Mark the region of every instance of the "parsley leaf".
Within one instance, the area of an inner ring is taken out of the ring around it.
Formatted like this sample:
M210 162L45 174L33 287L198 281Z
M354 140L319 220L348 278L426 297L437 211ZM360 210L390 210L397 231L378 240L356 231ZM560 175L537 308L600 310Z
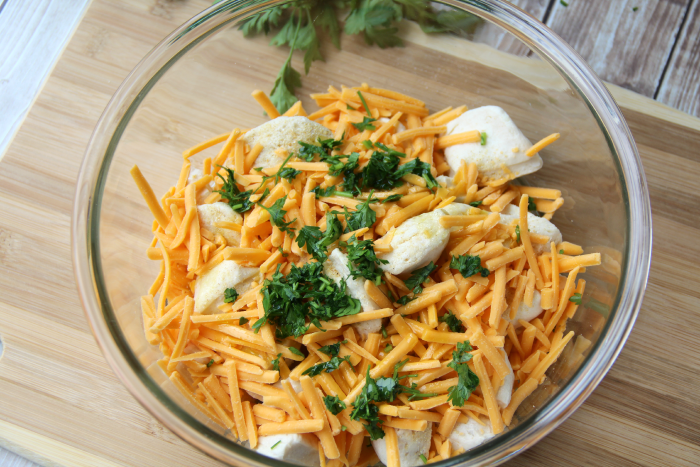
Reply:
M437 267L432 261L426 266L418 269L413 272L409 278L404 281L405 285L415 294L419 294L423 292L422 284L428 280L429 276L433 271L437 269Z
M322 233L320 228L315 226L305 226L299 232L296 241L300 248L306 245L307 251L310 254L318 261L322 263L327 259L327 247L337 240L342 233L343 228L341 223L337 218L335 214L331 212L327 215L326 222L326 231Z
M337 285L322 273L324 265L319 262L311 262L299 267L293 264L289 273L285 276L280 271L281 265L278 265L271 279L266 279L262 285L264 317L256 321L252 328L256 333L265 323L276 325L276 336L281 339L291 336L299 337L308 330L310 323L322 328L321 322L344 316L358 314L361 310L360 302L346 294L346 284L343 280Z
M399 194L395 194L388 196L384 201L383 199L382 204L384 204L388 202L392 202L397 201L403 197L405 195Z
M465 332L465 328L459 318L450 310L439 318L439 322L447 323L448 327L452 332L461 333Z
M302 21L300 17L290 47L290 52L287 59L283 65L273 85L270 95L270 99L280 113L286 112L297 100L296 96L294 95L296 88L301 86L301 75L291 66L291 61L301 27Z
M350 417L354 420L362 419L368 422L363 424L370 435L371 440L379 439L384 437L384 432L380 426L382 420L378 417L379 411L378 406L372 403L391 402L401 393L410 394L409 401L417 397L431 397L437 394L424 394L417 390L414 382L410 388L399 383L400 379L408 378L408 376L403 376L399 378L398 373L401 367L407 363L408 359L397 364L394 369L393 377L381 377L375 380L370 375L370 367L367 368L366 383L361 392L353 403L353 410Z
M290 346L289 348L290 352L296 355L304 357L305 355L298 349L296 347Z
M214 359L212 359L207 363L206 367L207 365L207 368L211 367L215 362L214 363Z
M408 295L405 295L401 297L395 302L403 306L412 301L415 300L415 297L412 297Z
M287 197L286 195L274 202L272 206L266 207L261 203L258 204L261 208L267 211L270 215L270 223L281 230L280 231L289 233L294 239L295 229L289 226L297 219L287 222L284 221L284 217L287 212L283 208Z
M273 445L270 449L273 449L278 446L281 442L281 440L279 441Z
M537 211L537 207L533 199L532 198L528 198L528 211Z
M384 349L384 353L389 353L392 349L393 351L393 345L389 343L389 344L386 345Z
M400 166L400 158L406 155L379 143L375 145L383 151L374 151L368 163L364 168L362 172L363 186L383 190L389 190L404 184L400 177L409 174L413 174L418 175L424 178L428 187L433 188L438 186L436 179L432 176L430 164L424 162L416 158Z
M224 182L220 190L216 190L215 192L220 194L223 200L227 202L230 207L235 211L239 213L243 213L249 210L253 207L253 203L250 200L250 196L254 193L251 191L241 191L238 186L234 178L234 172L232 169L225 167L221 167L227 172L227 176L225 179L220 173L216 173Z
M331 357L339 356L338 355L340 350L340 346L345 343L347 343L346 339L345 341L341 341L334 344L330 344L319 348L319 351Z
M483 146L485 146L487 142L487 135L485 132L481 132L480 135L480 144Z
M516 242L518 243L522 242L521 241L520 233L521 235L520 226L518 225L516 225L515 230L516 238Z
M362 122L356 123L352 123L352 127L353 126L361 132L367 130L375 130L376 126L371 123L376 122L376 119L369 117L364 116Z
M473 201L475 202L470 202L469 205L473 207L477 207L481 205L484 202L482 201Z
M582 294L580 293L574 293L569 299L569 301L576 304L577 305L581 305L582 301Z
M354 212L345 212L346 224L346 233L361 229L366 227L371 228L376 221L376 212L369 207L370 203L375 203L379 201L372 197L373 192L371 191L367 200L360 204Z
M244 317L240 318L238 323L239 325L243 325L249 322L249 319Z
M424 454L420 454L419 456L421 460L424 463L422 464L426 464L428 463L427 459Z
M490 273L488 269L481 266L481 261L478 255L471 256L473 255L464 254L466 255L454 256L453 255L450 264L450 269L457 269L464 278L470 277L476 274L481 274L482 277L488 277Z
M341 364L345 361L350 362L350 357L351 356L347 355L342 358L335 356L331 358L328 362L323 362L315 365L311 367L302 373L304 375L308 375L312 377L321 374L324 370L326 373L330 373L338 369Z
M479 384L479 378L469 367L467 363L472 357L470 352L472 348L468 340L457 344L456 349L453 353L453 360L447 365L458 373L458 384L450 388L448 392L448 400L453 405L461 408Z
M224 303L229 303L234 302L238 299L239 295L235 288L226 288L224 292Z
M374 146L373 142L370 140L366 140L362 141L363 146L367 149L372 149Z
M373 282L377 285L381 284L383 272L378 265L387 263L389 261L377 258L373 248L374 242L370 239L359 241L358 241L354 234L348 242L341 242L340 246L346 248L348 256L348 267L353 278L362 277Z
M300 170L294 169L290 167L286 167L282 169L278 172L279 176L288 180L291 182L292 181L299 175L303 172Z
M333 415L337 415L341 412L347 408L346 404L336 396L326 395L323 400L326 407Z
M282 354L281 353L277 353L277 358L272 360L271 362L273 371L279 371L279 369L280 359Z

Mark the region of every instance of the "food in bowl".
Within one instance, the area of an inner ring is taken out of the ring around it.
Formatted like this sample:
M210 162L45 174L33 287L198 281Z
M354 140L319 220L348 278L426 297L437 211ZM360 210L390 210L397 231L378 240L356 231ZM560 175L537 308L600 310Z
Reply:
M159 275L141 300L146 338L164 352L159 364L186 398L231 435L263 455L303 465L366 466L380 461L389 467L407 467L444 460L482 444L511 426L517 407L547 378L545 374L575 335L565 327L580 305L586 282L577 275L600 262L600 253L584 254L581 247L564 241L552 218L564 201L559 190L512 184L513 180L543 167L538 151L558 138L557 133L533 145L502 109L491 105L467 111L466 105L430 114L423 102L399 93L364 85L311 95L321 109L308 115L299 101L281 116L262 91L252 93L272 120L248 131L236 129L185 151L180 179L159 201L136 165L131 173L155 218L148 258L162 261ZM204 159L201 169L192 167L190 157L221 143L217 156ZM579 335L570 351L582 353L590 343Z

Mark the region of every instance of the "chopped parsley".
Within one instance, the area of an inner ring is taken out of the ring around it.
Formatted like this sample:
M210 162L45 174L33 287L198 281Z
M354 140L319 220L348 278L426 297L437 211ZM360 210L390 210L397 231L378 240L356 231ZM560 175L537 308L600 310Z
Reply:
M365 110L366 110L367 114L371 116L371 113L367 104L361 92L359 90L357 93Z
M560 249L559 252L559 254L565 254L563 249Z
M450 268L458 270L463 277L466 278L470 277L476 274L481 274L482 277L488 277L490 273L488 269L481 266L481 261L478 255L473 255L464 254L466 255L452 256L452 259L450 263Z
M564 6L564 7L568 7L569 5L569 3L568 2L564 0L560 0L560 4Z
M207 368L211 367L215 362L214 363L214 359L212 359L207 363L206 367L207 365Z
M482 201L473 201L475 202L470 202L469 205L473 207L477 207L481 205L484 202Z
M239 295L235 288L226 288L224 292L224 303L229 303L234 302L238 299Z
M389 196L384 200L383 199L382 204L389 203L387 202L392 202L400 200L404 195L400 194L393 194Z
M390 148L380 143L375 144L382 151L374 151L368 163L362 171L362 182L364 187L373 188L381 190L390 190L399 186L403 185L402 176L409 174L413 174L423 177L429 189L435 188L439 185L431 172L431 165L416 158L400 166L400 159L406 155Z
M447 324L447 325L451 332L461 333L465 332L465 328L459 318L450 310L439 318L439 322L443 322Z
M521 235L520 226L518 225L516 225L515 230L516 237L516 241L517 243L521 243Z
M251 191L242 191L239 189L234 177L234 171L231 169L226 167L222 167L227 173L227 177L222 176L220 172L216 175L222 179L223 183L221 190L216 190L215 192L221 195L222 200L226 201L233 210L239 213L243 213L249 210L253 207L253 203L250 200L250 196L254 193Z
M371 123L377 122L376 121L376 119L369 117L364 116L366 117L363 117L363 121L358 123L352 123L352 125L360 131L371 130L375 130L376 126Z
M371 149L374 147L374 143L370 140L366 140L362 141L363 146L367 149Z
M280 231L288 233L293 238L295 235L295 229L289 226L297 219L287 222L284 221L284 216L286 215L287 211L283 209L287 196L285 196L275 201L271 207L265 207L262 203L258 203L259 206L270 214L270 223L281 230Z
M424 464L427 464L427 459L424 454L420 454L419 456L421 460Z
M330 373L338 369L341 364L346 361L350 364L350 355L345 355L347 356L341 358L337 356L332 357L328 362L324 362L314 365L302 373L304 375L308 375L312 377L321 374L324 370L326 373Z
M272 446L271 449L273 449L281 443L281 440L279 441Z
M333 415L337 415L341 412L347 408L346 404L336 396L326 395L323 400L326 407Z
M533 199L532 198L528 198L528 211L537 211L537 207Z
M273 371L279 371L279 369L280 359L282 355L283 354L279 353L277 354L277 358L272 360L271 362Z
M249 322L249 319L244 317L243 317L239 319L239 325L243 325Z
M347 429L347 427L343 425L341 425L341 431L346 431Z
M485 146L487 142L487 135L485 132L481 132L480 135L480 144L483 146Z
M299 267L292 264L290 273L285 276L280 272L281 264L277 268L271 279L266 279L263 284L263 297L264 317L255 322L253 329L256 333L265 323L276 325L276 336L281 339L291 336L298 337L304 334L312 323L321 329L321 321L328 321L339 317L357 314L361 311L360 301L346 294L346 284L343 280L338 286L323 273L323 264L319 262L311 262Z
M415 297L412 297L408 295L404 295L395 301L397 303L403 306L412 301L415 300Z
M409 401L419 397L432 397L437 394L426 394L418 391L414 382L410 388L399 383L400 380L414 375L406 375L399 378L398 374L401 367L407 363L408 359L395 365L393 377L381 377L375 380L370 375L370 370L368 366L367 370L366 383L361 392L353 403L353 410L350 417L354 420L361 419L368 423L362 423L370 435L371 440L383 438L385 433L380 426L382 420L378 417L379 411L378 405L371 403L392 402L398 395L403 393L410 394Z
M574 293L569 299L569 301L577 305L581 305L582 301L582 294L580 293Z
M307 251L318 261L322 263L327 259L327 247L337 240L342 233L343 228L341 223L334 213L329 213L326 218L326 230L322 233L320 228L315 226L304 226L299 232L295 240L301 249L306 246Z
M391 344L387 344L384 349L384 353L389 353L392 349L393 351L393 345Z
M638 11L639 7L636 7L636 6L632 8L633 12L634 12Z
M372 198L373 191L370 191L368 199L358 205L356 211L352 212L345 210L345 217L347 226L346 229L346 233L361 229L366 227L371 228L376 221L376 213L369 207L370 203L375 203L379 201L375 198Z
M409 278L404 281L405 285L415 294L419 294L423 292L422 284L428 280L429 276L433 271L437 269L437 267L432 261L426 266L418 269L413 272Z
M458 373L458 381L457 385L450 388L448 392L448 400L453 406L462 407L479 384L479 378L469 367L467 363L473 357L470 352L472 348L468 340L457 344L456 349L453 353L453 360L447 365Z
M381 284L383 272L378 265L388 263L388 260L379 259L376 255L373 247L374 243L371 239L358 241L354 234L347 242L340 242L340 246L346 248L348 257L348 266L351 275L354 279L360 277L370 280L377 285Z
M381 328L381 331L382 337L386 339L388 336L386 329L383 325Z
M298 356L300 356L304 357L305 355L298 349L296 347L290 346L289 349L290 352Z
M319 351L331 357L335 357L338 356L340 349L341 344L347 343L347 340L343 340L345 341L341 341L334 344L330 344L319 348Z
M298 175L302 173L302 171L288 167L285 167L279 171L279 176L286 179L290 181L293 181Z
M317 155L322 159L325 157L329 156L334 149L342 145L343 139L337 140L331 138L325 140L318 137L318 145L311 144L300 141L297 143L300 145L301 149L297 155L306 162L312 162Z

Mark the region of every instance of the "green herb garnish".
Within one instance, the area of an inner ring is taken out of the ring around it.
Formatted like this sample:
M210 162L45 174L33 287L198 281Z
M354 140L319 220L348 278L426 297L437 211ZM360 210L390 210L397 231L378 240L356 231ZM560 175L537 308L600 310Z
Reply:
M450 310L439 318L439 322L443 322L447 324L448 328L453 332L461 333L465 332L465 328L459 318Z
M350 357L351 356L347 355L341 358L336 356L332 357L328 362L324 362L314 365L302 373L303 375L316 376L323 372L330 373L338 369L341 364L346 361L350 364Z
M239 325L243 325L249 322L249 319L244 317L243 317L239 319Z
M340 242L341 247L346 248L348 257L348 267L353 278L362 277L373 282L377 285L381 284L383 273L379 265L388 263L388 260L379 259L376 255L373 247L374 243L371 239L358 241L353 234L348 242Z
M304 354L298 349L296 347L290 346L289 349L290 352L298 356L300 356L304 357Z
M419 456L423 463L426 464L427 464L427 459L424 454L420 454Z
M447 365L458 373L458 381L457 385L450 388L448 392L448 400L453 405L461 408L479 384L479 378L469 367L467 363L473 357L470 352L472 348L468 340L457 344L456 349L453 353L453 360Z
M582 301L582 294L580 293L574 293L569 299L569 301L576 304L577 305L581 305Z
M484 202L482 201L473 201L475 202L470 202L469 205L473 207L477 207L481 205Z
M282 442L280 441L282 440L279 441L272 446L271 449L273 449Z
M341 412L347 408L346 404L336 396L326 395L323 400L326 407L333 415L337 415Z
M286 215L287 211L283 209L287 196L285 196L275 201L271 207L265 207L262 203L258 203L259 206L270 214L270 223L281 230L280 231L288 233L293 239L295 235L295 229L289 226L297 220L295 219L286 223L284 220L284 216Z
M487 142L487 135L485 132L481 132L480 135L480 144L483 146L485 146Z
M393 351L393 345L391 344L387 344L384 349L384 353L389 353L392 349Z
M476 274L481 274L482 277L488 277L490 273L488 269L481 266L481 258L477 255L470 255L466 254L454 257L453 255L450 264L450 269L457 269L464 278L470 277Z
M521 242L521 236L520 226L518 225L516 225L515 230L516 238L516 242L519 243Z
M207 368L211 367L215 362L214 363L214 359L212 359L207 363L206 367L207 365Z
M306 226L301 229L296 237L296 241L300 248L306 246L307 251L318 261L322 263L327 259L326 248L339 238L343 231L342 223L339 221L334 213L329 213L326 218L326 230L322 233L320 228L315 226Z
M347 343L347 340L343 340L334 344L330 344L319 348L319 351L331 357L339 356L338 355L340 350L340 346L345 343Z
M235 288L226 288L224 292L224 303L229 303L234 302L238 299L239 295Z
M429 276L433 271L437 269L437 267L432 261L426 266L415 270L408 279L404 281L404 282L408 289L412 291L415 294L419 294L423 292L422 284L428 280Z
M233 210L239 213L243 213L249 210L253 207L253 203L250 200L250 196L254 193L251 191L242 191L239 189L234 177L234 171L231 169L226 167L222 167L227 173L227 177L222 176L220 172L216 175L223 180L223 184L220 190L216 190L215 192L221 195L222 200L226 201Z
M383 199L382 204L386 204L385 203L397 201L403 197L405 195L397 194L393 194L389 196L384 200Z
M319 262L311 262L299 267L292 264L291 271L285 277L280 271L281 265L278 266L271 279L266 279L263 284L263 297L264 317L255 322L253 329L256 333L266 322L276 326L276 336L281 339L291 336L299 337L309 329L310 323L322 330L321 321L329 321L335 318L356 314L361 311L360 301L346 294L346 284L343 280L338 286L323 273L323 264Z
M271 362L273 371L279 371L279 369L280 359L282 355L283 354L279 353L277 354L277 358L272 360Z

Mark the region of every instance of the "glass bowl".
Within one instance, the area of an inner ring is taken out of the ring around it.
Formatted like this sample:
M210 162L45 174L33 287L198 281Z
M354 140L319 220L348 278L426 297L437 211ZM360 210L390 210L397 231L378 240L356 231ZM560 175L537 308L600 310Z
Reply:
M307 109L315 109L307 94L325 91L328 85L358 85L365 82L423 99L432 110L465 104L471 108L491 104L502 106L532 142L554 132L562 133L559 142L541 152L545 163L543 170L524 178L524 183L561 189L566 202L553 218L567 240L582 245L586 252L599 251L603 257L603 266L588 269L584 304L567 326L593 343L581 354L568 349L547 373L548 379L521 405L509 430L477 448L435 465L493 465L509 459L538 441L566 419L590 394L608 371L626 340L640 307L649 270L652 235L649 196L639 156L623 115L601 81L569 46L535 19L509 4L498 0L444 0L437 8L466 11L484 20L474 33L425 35L415 23L402 21L400 33L405 47L383 49L365 44L360 36L342 36L342 51L323 43L324 62L315 62L297 93ZM161 352L144 339L139 301L158 272L158 265L146 257L145 250L151 239L152 217L128 173L137 162L159 196L179 177L182 150L236 127L248 129L267 120L250 94L257 87L269 92L289 49L268 46L269 37L244 38L238 27L250 15L285 2L226 1L210 7L167 36L133 70L110 101L96 127L86 151L77 186L72 226L72 247L76 279L85 311L97 340L115 373L144 407L173 432L217 459L241 466L294 465L261 456L234 441L187 402L156 364ZM302 71L301 53L292 60L295 68Z

